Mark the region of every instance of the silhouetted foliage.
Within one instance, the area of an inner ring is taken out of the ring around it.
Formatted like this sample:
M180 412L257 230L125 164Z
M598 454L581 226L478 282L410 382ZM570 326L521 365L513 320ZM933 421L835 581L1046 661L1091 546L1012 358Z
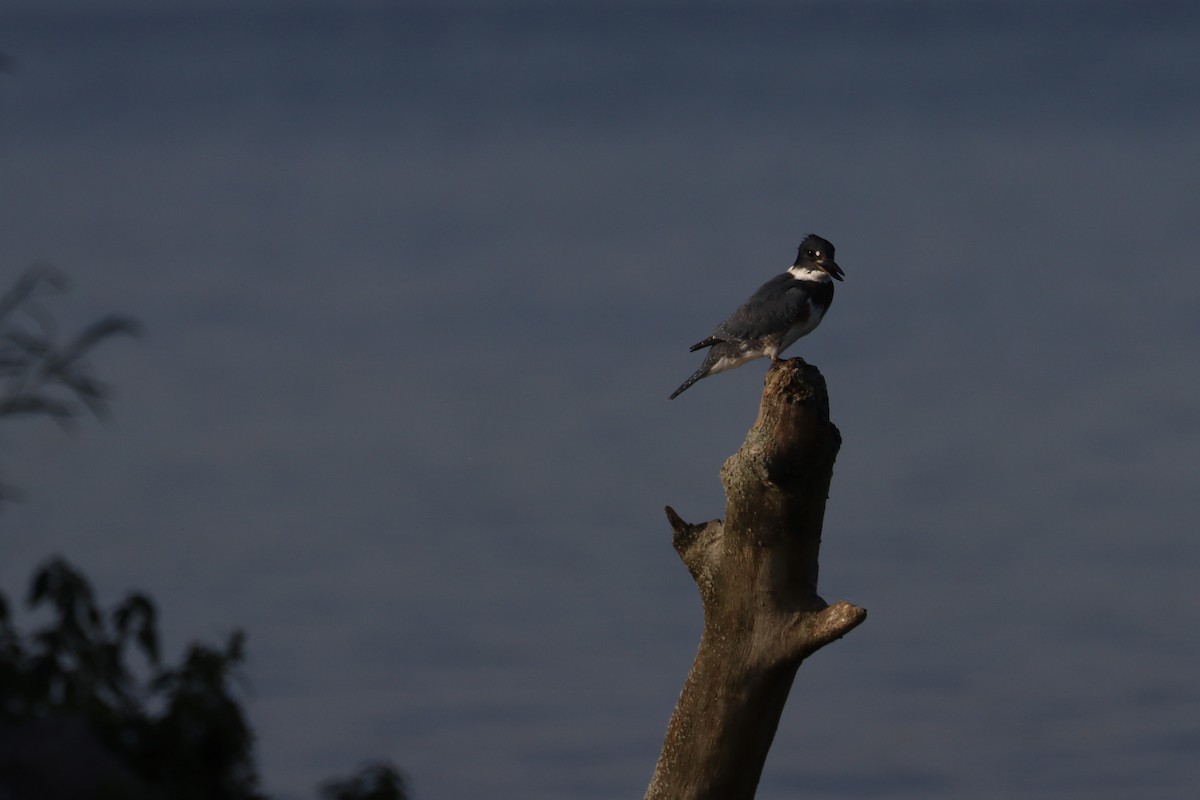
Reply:
M23 636L16 630L7 598L0 592L0 797L49 799L92 796L182 800L261 800L253 754L253 735L235 693L235 678L244 658L245 636L235 631L221 648L192 643L177 667L160 662L155 604L147 595L134 592L108 610L100 608L87 578L60 557L39 566L32 579L26 602L33 612L51 613L49 622ZM319 794L326 800L408 800L404 775L391 764L375 761L349 777L323 782ZM33 754L8 752L12 741L21 741ZM64 778L65 758L77 774Z
M12 726L40 719L81 720L102 746L138 779L147 791L182 800L233 800L257 798L257 777L252 755L253 736L231 686L234 672L244 659L244 636L235 632L222 649L193 643L179 666L171 667L160 664L155 606L145 594L134 593L108 611L101 609L86 578L60 557L41 565L33 577L27 601L32 610L50 609L51 622L23 637L15 630L6 598L0 595L0 723ZM148 677L140 679L130 663L136 657ZM6 776L0 768L0 787Z
M60 272L46 265L35 265L24 272L0 298L0 418L22 415L46 415L67 426L85 409L98 417L106 412L107 388L92 375L84 358L99 344L117 334L138 335L140 327L136 320L124 315L106 315L62 343L53 317L43 304L43 298L65 292L68 282ZM0 483L0 501L17 497L12 487Z
M389 764L377 762L366 765L350 778L326 781L320 788L320 795L323 800L405 800L408 796L405 779L399 771Z
M117 334L138 334L140 325L130 317L119 315L104 316L61 344L54 320L42 304L42 297L66 291L66 277L51 267L40 265L28 269L5 294L0 295L0 417L22 414L45 414L62 423L68 423L82 411L76 400L95 415L104 414L107 390L90 372L84 358L96 345Z
M146 595L134 592L107 611L101 608L85 575L57 556L36 569L26 598L32 612L50 616L50 622L24 636L17 630L8 598L0 590L0 800L260 800L251 731L234 691L235 676L245 657L245 636L235 631L221 648L193 642L176 668L161 663L155 603ZM106 389L89 371L84 358L96 345L117 334L138 334L140 325L127 316L107 315L61 344L53 317L42 304L42 298L67 288L61 273L39 265L25 272L0 299L0 420L21 415L46 415L65 425L85 410L98 416L105 412ZM407 800L404 780L398 769L374 762L347 779L328 781L319 790L332 800ZM0 501L11 491L0 484Z

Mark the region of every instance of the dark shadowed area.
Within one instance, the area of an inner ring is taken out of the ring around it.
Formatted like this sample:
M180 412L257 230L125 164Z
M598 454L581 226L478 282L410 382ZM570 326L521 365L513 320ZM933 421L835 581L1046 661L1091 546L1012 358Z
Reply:
M158 600L166 654L245 628L250 711L266 792L281 800L314 797L317 782L375 757L395 760L418 798L601 798L641 796L700 634L700 600L671 546L664 504L697 522L723 513L718 471L755 419L765 361L703 381L669 404L665 398L700 362L686 350L791 258L807 232L830 238L847 277L821 327L789 350L821 368L843 438L826 514L821 594L868 607L869 621L802 667L763 776L759 798L1181 798L1200 782L1200 602L1197 598L1200 430L1200 225L1200 7L1187 3L1060 2L413 4L334 3L159 6L136 2L41 4L19 0L0 8L0 161L0 276L47 261L73 277L74 289L54 310L67 328L116 310L141 319L148 335L97 352L92 365L112 385L111 419L67 435L45 420L0 430L0 476L25 494L0 515L0 586L16 595L38 563L59 552L88 573L105 599L139 588Z

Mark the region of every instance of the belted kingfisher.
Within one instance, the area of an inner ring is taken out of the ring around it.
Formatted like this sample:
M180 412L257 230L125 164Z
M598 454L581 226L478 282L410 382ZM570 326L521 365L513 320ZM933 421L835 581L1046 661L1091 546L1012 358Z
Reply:
M781 352L796 341L816 328L832 301L834 290L833 279L842 280L844 273L834 260L835 246L827 240L811 233L800 244L796 260L789 269L766 282L707 338L690 347L691 352L707 347L711 347L702 364L668 399L673 399L701 379L739 366L757 358L766 357L777 363Z

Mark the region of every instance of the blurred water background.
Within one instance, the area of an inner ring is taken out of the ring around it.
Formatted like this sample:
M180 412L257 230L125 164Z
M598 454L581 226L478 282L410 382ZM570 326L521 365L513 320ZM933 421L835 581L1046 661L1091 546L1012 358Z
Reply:
M669 542L665 503L695 522L723 514L718 469L754 421L764 362L665 397L699 362L686 349L792 256L807 232L831 238L847 276L821 328L790 350L822 368L843 438L826 519L821 592L868 607L868 623L802 666L763 778L760 798L1181 798L1200 785L1200 610L1197 592L1200 430L1200 5L1162 2L456 3L14 3L0 9L0 48L16 65L0 82L0 264L8 276L39 260L69 272L75 291L56 309L65 327L114 310L138 315L150 333L143 343L108 346L94 364L115 390L111 420L65 437L51 422L11 423L0 434L3 476L25 493L0 516L0 586L15 597L42 558L61 552L92 576L106 601L140 587L159 600L169 653L244 626L249 635L248 691L266 792L284 800L313 796L314 783L373 757L391 757L410 774L417 798L601 798L641 796L700 633L700 602Z

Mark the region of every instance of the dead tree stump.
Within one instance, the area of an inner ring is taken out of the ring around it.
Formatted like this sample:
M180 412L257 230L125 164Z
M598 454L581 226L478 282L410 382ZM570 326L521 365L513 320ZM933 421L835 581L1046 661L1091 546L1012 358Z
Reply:
M674 532L673 545L698 585L706 619L698 651L671 720L645 800L749 800L753 797L796 672L804 658L850 631L866 618L866 610L842 601L829 606L817 593L818 562L824 512L835 459L841 443L840 433L830 421L827 389L819 370L796 358L769 368L758 417L740 450L726 461L721 472L727 499L725 519L697 525L685 523L671 507L665 509Z

